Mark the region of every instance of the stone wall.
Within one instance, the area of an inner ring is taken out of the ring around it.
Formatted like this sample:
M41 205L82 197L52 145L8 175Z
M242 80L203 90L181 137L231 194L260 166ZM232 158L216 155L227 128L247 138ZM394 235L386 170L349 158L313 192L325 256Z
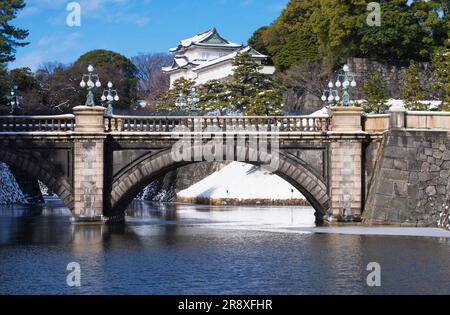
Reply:
M449 222L441 219L447 215L450 202L450 133L445 131L429 131L393 130L386 133L380 151L380 158L377 162L375 175L369 185L369 192L364 215L364 223L369 224L395 224L409 226L439 226L441 222Z
M347 61L351 72L356 75L358 86L351 90L351 99L364 99L363 86L372 75L376 72L381 72L386 85L388 98L401 99L401 86L404 74L408 64L403 62L392 62L363 58L349 58ZM324 107L324 103L319 96L311 94L300 86L295 88L289 89L284 93L283 100L288 112L299 114L310 114ZM424 83L429 81L431 74L430 65L427 63L420 63L421 78ZM433 99L439 95L429 95L428 98ZM323 89L326 89L325 84Z

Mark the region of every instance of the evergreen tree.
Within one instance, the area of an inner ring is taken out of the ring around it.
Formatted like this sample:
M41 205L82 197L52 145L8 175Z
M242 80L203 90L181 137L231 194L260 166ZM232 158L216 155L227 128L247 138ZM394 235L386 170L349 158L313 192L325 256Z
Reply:
M432 55L437 48L449 43L450 25L449 10L450 2L441 0L400 0L378 1L381 7L381 26L369 26L367 20L369 13L366 0L348 0L344 1L328 0L290 0L286 7L278 18L270 26L258 29L250 40L262 50L268 52L278 69L283 71L294 65L301 65L307 62L318 60L324 60L330 70L342 63L349 57L367 57L379 59L429 61Z
M7 63L15 60L16 47L21 47L27 45L28 43L22 41L28 36L28 31L15 27L10 24L12 20L16 18L18 12L24 8L25 4L23 0L2 0L0 3L0 114L5 114L10 112L9 103L5 96L10 93L11 84L8 80L7 74Z
M0 63L0 115L8 113L10 109L8 105L8 101L6 97L8 94L10 87L6 79L7 75L6 66L5 64Z
M253 59L250 52L243 52L238 54L233 63L234 71L232 81L230 84L231 100L235 109L247 115L251 115L257 113L271 113L278 110L281 105L281 100L280 93L276 92L277 85L272 77L261 73L262 66ZM274 91L269 93L268 91Z
M358 25L357 36L360 40L360 44L358 56L389 60L424 60L425 56L421 56L420 51L424 47L421 42L422 38L418 19L414 15L411 8L405 0L393 0L380 3L381 7L381 26L370 26L364 21Z
M387 100L388 100L385 86L382 74L379 72L375 72L365 84L364 83L363 89L365 96L365 100L363 104L363 108L366 113L371 113L380 114L385 113L388 109Z
M427 105L423 104L418 101L425 100L427 94L421 81L419 68L417 62L411 62L410 66L406 70L404 75L403 82L401 87L402 91L402 97L405 103L405 107L410 110L428 110Z
M250 39L248 40L248 44L259 52L267 55L268 53L266 45L264 41L264 34L267 30L270 27L266 26L263 26L254 32Z
M11 20L15 19L19 11L25 7L25 4L23 0L1 0L0 5L0 63L6 63L15 60L15 48L24 46L29 44L23 41L29 34L27 30L20 29L15 27L10 24Z
M190 110L189 104L187 104L187 99L191 92L193 87L195 86L195 81L181 77L173 82L173 87L169 90L164 93L161 98L163 103L156 108L159 110L165 110L173 112L185 112ZM177 99L182 95L186 102L186 106L182 108L177 107Z
M429 0L425 1L421 0L412 1L410 9L419 27L419 37L420 41L418 50L420 57L426 60L430 60L434 55L436 50L445 45L450 45L449 37L450 33L450 1L434 0Z
M230 103L231 93L228 88L227 84L219 80L211 80L203 84L198 87L200 103L199 101L199 108L204 112L213 112L217 111L221 115L225 115L228 109L230 109Z
M442 104L438 110L445 111L450 111L450 48L442 48L437 50L434 56L433 61L433 66L434 70L433 73L435 81L434 88L441 91L442 95Z
M266 90L258 93L253 97L246 112L246 115L253 116L279 116L283 114L283 106L280 101L281 96L279 91L275 90Z

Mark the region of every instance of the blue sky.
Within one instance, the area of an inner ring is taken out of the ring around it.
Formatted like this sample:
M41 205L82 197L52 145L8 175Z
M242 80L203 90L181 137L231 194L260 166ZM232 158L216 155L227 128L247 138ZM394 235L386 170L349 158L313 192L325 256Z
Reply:
M119 52L128 57L147 52L166 52L177 45L178 41L214 27L228 40L239 43L245 43L254 31L261 26L270 24L281 12L289 0L81 0L77 1L81 6L81 27L69 27L66 22L67 14L66 7L70 0L26 0L27 7L19 14L13 25L30 30L28 40L31 44L17 50L17 60L9 65L9 68L29 66L34 71L42 62L55 61L66 63L74 61L82 54L93 49L107 49Z

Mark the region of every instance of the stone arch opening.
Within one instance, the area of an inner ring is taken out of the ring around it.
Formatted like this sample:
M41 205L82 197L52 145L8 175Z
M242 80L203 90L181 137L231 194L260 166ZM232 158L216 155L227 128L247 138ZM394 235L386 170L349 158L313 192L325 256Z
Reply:
M74 205L73 193L71 185L68 178L60 174L53 168L42 160L20 154L11 150L6 150L2 149L0 152L0 161L14 168L26 173L40 181L54 192L72 212Z
M134 199L142 190L159 177L165 175L169 172L181 167L191 164L205 162L205 160L200 161L182 162L175 161L172 156L171 149L168 149L155 154L150 153L129 165L118 174L113 180L111 188L110 203L104 215L110 217L123 216L124 212ZM322 222L329 209L330 198L327 185L307 166L290 156L281 152L278 155L279 162L278 167L273 173L284 179L301 192L315 210L316 214L317 222ZM261 166L262 162L255 162L246 158L245 163ZM246 147L247 154L244 156L249 157L257 153Z

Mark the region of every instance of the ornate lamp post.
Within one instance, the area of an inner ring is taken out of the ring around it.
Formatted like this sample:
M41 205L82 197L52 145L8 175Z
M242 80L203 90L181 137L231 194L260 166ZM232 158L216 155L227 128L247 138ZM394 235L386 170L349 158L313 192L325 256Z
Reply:
M176 105L180 110L184 110L184 109L187 105L187 103L185 95L182 93L180 93L176 100Z
M333 106L334 102L334 101L339 102L341 99L339 95L339 91L338 90L333 88L334 86L333 82L330 81L328 85L328 90L325 90L323 94L321 99L325 102L328 101L327 110L328 110L328 114L331 114L331 110Z
M197 103L198 105L199 99L198 94L196 90L196 88L192 88L187 98L186 97L183 93L180 93L176 100L176 105L180 110L181 111L185 111L187 106L191 106L190 107L191 116L197 116L198 112Z
M106 115L109 117L113 116L113 104L114 100L116 102L120 100L117 90L113 90L113 83L109 81L107 85L108 89L104 91L101 98L102 102L106 103L107 104Z
M192 104L191 105L191 116L197 116L198 114L198 110L197 105L199 101L198 93L196 91L196 87L192 88L190 95L188 98L188 103Z
M355 76L350 74L350 70L348 65L344 65L343 70L338 74L336 80L336 84L330 81L328 85L329 90L325 92L322 98L323 102L324 101L328 100L329 104L328 106L332 105L333 101L341 101L340 93L342 96L342 100L343 106L347 107L350 106L350 88L354 88L358 85L355 79ZM338 92L342 89L342 93ZM328 97L327 98L326 93L328 93ZM333 89L335 86L337 89Z
M93 73L95 68L91 65L89 65L88 70L88 74L83 75L80 85L83 88L87 87L88 91L87 98L85 105L87 106L91 106L91 107L95 106L94 96L93 91L96 86L97 88L101 87L101 83L99 79L99 76Z
M14 84L12 88L11 89L10 96L7 98L10 100L11 108L10 114L13 115L19 115L21 111L20 105L20 101L21 97L18 93L18 86Z

